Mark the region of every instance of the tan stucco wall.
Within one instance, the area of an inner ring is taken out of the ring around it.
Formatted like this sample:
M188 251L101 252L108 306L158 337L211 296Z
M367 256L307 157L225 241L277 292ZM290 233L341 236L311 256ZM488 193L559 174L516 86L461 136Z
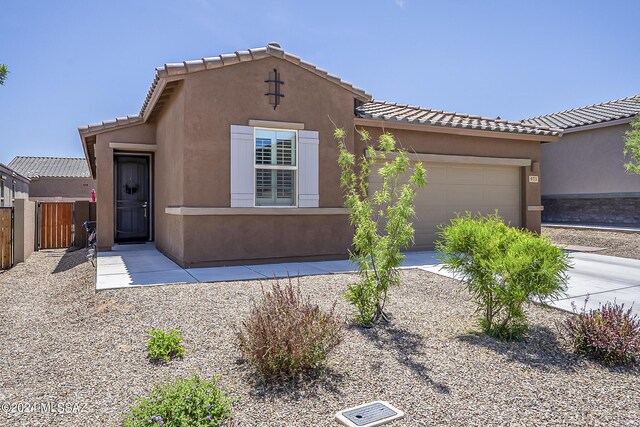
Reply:
M342 194L339 187L338 150L332 137L333 127L329 117L352 135L354 95L339 86L290 63L273 58L269 58L187 76L183 84L185 93L184 134L184 199L172 201L185 206L210 207L230 207L230 128L232 124L247 125L250 119L304 123L305 130L319 130L319 181L320 207L342 207ZM191 265L241 259L266 260L278 257L305 258L311 255L345 256L350 245L352 232L346 216L261 216L234 217L221 216L188 217L183 219L184 265ZM282 87L285 98L275 111L266 96L266 80L275 66L286 84ZM179 221L176 216L169 215L171 221ZM159 141L158 158L163 149ZM164 251L167 246L163 242L160 246ZM159 126L158 141L162 133Z
M565 134L558 142L542 145L541 179L543 195L565 195L615 193L640 193L640 176L625 172L624 167L625 160L623 154L624 143L623 138L625 132L631 127L627 124L619 125L569 133Z
M342 196L339 188L338 149L332 138L333 126L329 117L339 126L347 129L351 141L353 132L354 95L333 83L297 66L285 61L271 57L261 60L238 64L214 70L188 75L184 82L187 100L185 107L185 138L184 161L186 166L184 181L185 196L184 204L190 206L230 207L230 124L247 125L250 119L304 123L306 130L320 131L320 207L334 207L342 205ZM282 90L285 96L275 111L268 101L266 80L274 67L278 67L283 82ZM203 184L207 186L207 190L203 192Z
M16 199L14 209L14 264L23 262L33 253L35 245L35 203L24 199Z
M394 135L401 146L410 152L430 154L442 154L466 156L528 159L532 160L532 167L521 167L522 179L521 183L522 195L522 226L536 232L540 233L541 215L539 211L528 211L527 206L539 206L541 202L540 186L536 183L529 183L529 175L538 175L538 170L540 158L540 143L536 141L527 141L511 139L465 136L431 132L424 132L402 129L395 129L387 127L386 130ZM369 132L374 142L378 139L382 130L379 128L365 127ZM357 153L362 154L365 148L365 144L357 140L356 147Z
M0 186L4 186L4 199L0 201L0 207L13 207L13 190L15 187L15 199L29 199L29 189L30 183L28 179L18 175L14 176L14 171L5 166L0 163Z
M183 84L179 84L174 91L169 101L165 106L161 115L156 121L157 125L156 137L157 145L154 166L154 234L156 245L160 250L175 260L182 260L184 255L183 217L166 215L164 211L166 206L179 206L184 204L184 172L185 168L184 157L185 109L186 92ZM209 190L210 185L199 185L199 190L204 193Z
M96 188L96 180L89 178L65 178L43 177L38 179L32 179L30 183L29 192L29 200L36 201L73 201L80 200L89 201L91 198L91 190Z
M95 150L96 154L97 196L97 238L98 250L110 250L114 243L114 165L113 161L114 150L108 146L110 142L155 144L155 126L148 124L143 124L135 126L119 129L97 135Z

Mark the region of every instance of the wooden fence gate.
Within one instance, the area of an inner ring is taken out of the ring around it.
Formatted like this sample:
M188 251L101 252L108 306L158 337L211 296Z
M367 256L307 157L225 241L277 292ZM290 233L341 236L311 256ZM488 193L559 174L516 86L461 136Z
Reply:
M0 210L0 269L7 269L13 266L13 208L9 207L2 207Z
M39 236L38 249L49 249L68 248L73 245L73 203L62 203L50 202L52 203L39 202Z

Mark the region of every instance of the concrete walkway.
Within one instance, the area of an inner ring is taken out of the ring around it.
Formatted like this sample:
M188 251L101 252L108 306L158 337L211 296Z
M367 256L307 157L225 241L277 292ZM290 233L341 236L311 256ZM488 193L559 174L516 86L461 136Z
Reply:
M99 253L97 261L97 279L96 290L101 290L183 283L214 282L235 281L302 276L353 272L357 269L347 260L269 264L222 267L183 269L158 251L152 243L141 245L124 245L115 247L113 251ZM551 304L555 307L566 310L572 310L572 301L579 309L583 306L587 295L589 295L587 308L596 308L602 303L615 301L629 307L633 306L633 311L640 315L640 260L627 259L588 253L576 253L571 254L574 267L569 273L570 277L567 295ZM450 272L443 270L435 252L409 252L406 256L403 268L416 268L451 277Z
M98 253L97 262L97 277L96 290L101 290L184 283L237 281L263 279L278 277L317 275L352 272L356 271L356 267L346 260L288 263L184 269L159 252L152 243L137 245L121 245L114 247L114 251ZM407 255L403 267L408 268L434 266L439 263L434 252L412 252Z

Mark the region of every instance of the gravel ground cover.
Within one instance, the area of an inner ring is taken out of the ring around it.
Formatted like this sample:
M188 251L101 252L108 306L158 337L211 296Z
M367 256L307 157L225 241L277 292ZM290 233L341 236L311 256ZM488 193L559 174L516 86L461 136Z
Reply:
M581 229L558 228L552 227L542 227L542 234L547 235L554 243L562 245L576 245L607 248L604 250L593 253L615 256L627 258L640 259L640 233Z
M195 369L207 374L218 374L240 399L234 406L235 417L226 426L334 426L333 414L341 409L374 400L388 400L408 413L405 419L391 424L398 427L441 425L472 426L503 425L637 425L640 415L640 374L637 369L609 369L571 354L558 336L556 325L570 314L534 305L527 310L533 327L525 342L503 343L477 334L472 309L459 282L418 270L402 271L402 286L393 290L388 308L393 317L392 323L371 331L349 326L344 340L331 359L328 371L323 379L294 386L274 388L260 385L248 367L240 362L234 342L236 325L249 313L251 299L261 296L261 282L181 285L94 292L95 274L83 251L66 254L60 250L36 253L26 262L0 275L0 378L1 426L113 426L137 395L145 395L153 383L173 375L187 376ZM155 366L145 359L146 330L152 327L172 328L181 325L186 349L185 359ZM300 286L316 301L328 308L354 276L333 275L300 278ZM39 409L25 413L18 408L18 403L67 403L68 414L53 414ZM339 300L338 310L346 316L350 306Z

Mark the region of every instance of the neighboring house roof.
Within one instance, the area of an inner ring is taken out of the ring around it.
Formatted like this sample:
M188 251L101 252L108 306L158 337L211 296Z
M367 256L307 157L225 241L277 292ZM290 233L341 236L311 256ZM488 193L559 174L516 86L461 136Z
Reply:
M90 174L86 159L82 158L39 157L17 156L10 162L9 167L19 173L29 178L52 177L77 178L89 178Z
M4 175L5 173L12 176L12 177L17 178L27 183L31 180L27 177L14 170L8 166L2 163L0 163L0 174L2 179L6 178Z
M357 117L394 122L401 122L424 125L487 131L521 134L528 134L538 136L553 137L561 135L562 130L544 125L539 125L503 120L499 118L491 118L432 109L375 100L359 106L356 110Z
M551 126L567 130L585 126L601 124L626 119L630 121L636 114L640 113L640 95L637 95L603 103L586 106L522 120L522 123L540 125Z

